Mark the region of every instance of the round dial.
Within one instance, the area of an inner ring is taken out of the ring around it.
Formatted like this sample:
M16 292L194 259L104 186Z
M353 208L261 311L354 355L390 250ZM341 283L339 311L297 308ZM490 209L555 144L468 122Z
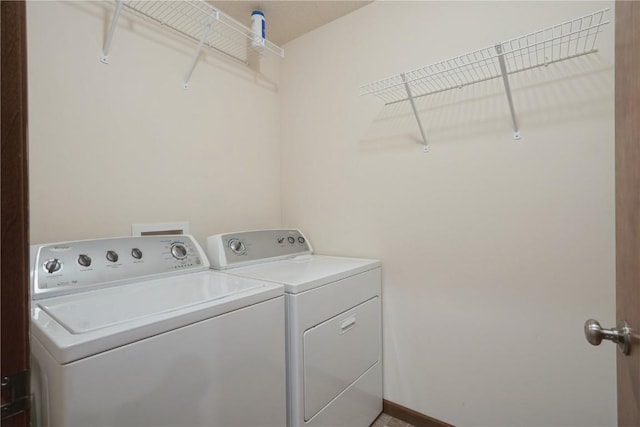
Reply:
M59 271L62 267L62 263L59 259L55 258L53 259L47 260L43 265L43 267L47 273L51 274Z
M295 238L291 236L289 237L287 238L289 239L287 239L290 244L294 244L295 242Z
M299 238L298 236L298 241L300 244L304 244L305 242L305 241L304 237L300 236Z
M171 248L171 254L172 254L174 258L181 260L186 258L188 252L185 246L181 244L173 244Z
M132 257L139 260L142 259L142 251L138 248L133 248L131 251L131 253Z
M108 252L107 250L106 256L107 260L114 263L118 261L119 257L117 253L115 251L111 250L109 250Z
M228 243L229 248L236 254L244 254L246 249L244 243L238 239L230 239Z
M78 264L84 267L88 267L91 265L92 259L86 254L80 254L78 257Z

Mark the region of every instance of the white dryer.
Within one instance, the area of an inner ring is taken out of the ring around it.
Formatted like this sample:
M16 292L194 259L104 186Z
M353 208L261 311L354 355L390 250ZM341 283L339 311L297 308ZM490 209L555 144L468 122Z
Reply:
M215 235L208 238L207 251L212 267L237 276L284 285L285 291L287 335L287 421L288 427L315 426L368 427L382 411L381 299L381 263L375 260L316 255L304 235L298 230L260 230Z
M286 421L284 299L282 286L211 271L203 250L192 237L184 235L117 238L47 244L32 247L31 310L32 383L35 396L35 425L74 427L108 426L112 427L151 426L283 426Z

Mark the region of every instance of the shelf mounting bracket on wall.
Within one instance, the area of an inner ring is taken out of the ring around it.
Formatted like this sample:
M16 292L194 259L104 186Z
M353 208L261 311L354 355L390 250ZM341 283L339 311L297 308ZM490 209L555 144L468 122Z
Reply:
M521 139L520 131L518 125L514 107L510 85L509 81L508 74L505 62L504 57L502 45L499 43L494 46L498 55L498 59L503 81L511 114L512 123L514 130L513 137L515 141Z
M208 19L203 30L202 35L193 56L192 61L184 79L184 88L187 89L189 81L196 64L204 43L208 36L212 28L213 24L219 17L218 10L213 10Z
M405 89L416 119L424 145L423 151L426 153L430 151L428 144L422 125L417 109L415 105L414 99L405 73L402 73L401 76Z
M103 46L103 49L100 61L105 64L108 64L109 59L108 57L110 49L111 44L115 30L121 11L123 4L123 0L117 0L117 4L108 33Z

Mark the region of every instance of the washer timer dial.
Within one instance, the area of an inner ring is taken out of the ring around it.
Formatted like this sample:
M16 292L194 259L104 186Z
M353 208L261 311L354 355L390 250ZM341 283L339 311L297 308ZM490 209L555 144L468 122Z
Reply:
M182 260L186 258L188 253L187 249L184 245L179 243L176 243L171 246L171 253L173 257L179 260Z

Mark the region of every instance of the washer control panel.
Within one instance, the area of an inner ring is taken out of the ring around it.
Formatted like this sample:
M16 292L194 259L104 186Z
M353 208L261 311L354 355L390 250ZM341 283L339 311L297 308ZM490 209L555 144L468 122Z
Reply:
M199 271L209 269L209 264L203 250L194 238L188 235L152 236L130 237L65 242L32 246L32 299L78 292L109 285L128 283L135 280L173 275L178 273Z
M272 260L293 257L312 253L312 248L304 235L298 229L271 229L220 234L209 236L207 240L207 252L212 268L223 269Z

